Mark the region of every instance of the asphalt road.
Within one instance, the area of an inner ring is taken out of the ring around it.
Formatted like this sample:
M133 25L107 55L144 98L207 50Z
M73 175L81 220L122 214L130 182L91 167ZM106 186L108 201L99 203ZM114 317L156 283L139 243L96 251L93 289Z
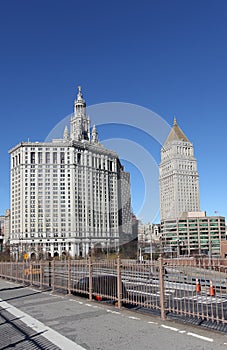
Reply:
M214 296L209 296L209 278L207 285L201 284L201 293L196 293L195 288L196 274L198 270L192 271L190 277L184 274L175 272L168 272L164 279L165 293L164 291L165 306L169 317L178 315L178 319L183 315L188 315L189 322L197 323L209 328L227 332L227 325L222 321L227 319L227 298L226 289L221 290L218 287ZM151 311L160 309L160 292L158 275L151 275L149 270L140 271L135 269L132 271L125 269L122 272L122 278L124 285L129 293L128 301L130 300L142 307L144 306ZM67 265L63 266L60 265L55 271L54 276L56 290L64 292L68 289L68 278ZM83 277L88 276L88 272L80 268L76 269L72 266L71 275L71 286L74 286L76 281ZM93 274L101 275L106 274L116 275L116 270L109 268L93 268ZM48 268L44 268L44 281L47 287L53 278ZM205 276L205 273L200 273L200 276ZM207 274L212 273L208 270ZM194 317L193 321L190 319Z
M214 296L210 296L208 292L204 288L200 293L196 293L195 289L195 285L182 283L171 282L167 281L165 284L165 291L164 291L167 308L172 307L175 303L175 309L180 309L184 306L184 309L196 310L199 306L203 306L204 310L210 309L216 314L219 309L220 318L222 318L222 313L227 320L227 296L226 292L224 293L216 292ZM142 280L139 282L130 281L129 279L127 280L123 280L126 287L129 292L143 295L145 299L149 299L154 301L160 298L159 284L159 280L152 280L148 283Z
M29 287L25 287L0 279L0 306L1 310L0 337L0 349L7 349L13 347L17 349L63 349L68 350L73 349L118 350L149 350L171 350L192 350L197 349L212 350L227 349L227 335L172 321L163 321L158 317L138 313L125 309L119 309L111 305L93 302L76 297L40 291ZM37 343L28 343L34 339ZM18 341L18 332L21 336ZM37 342L38 336L41 343Z

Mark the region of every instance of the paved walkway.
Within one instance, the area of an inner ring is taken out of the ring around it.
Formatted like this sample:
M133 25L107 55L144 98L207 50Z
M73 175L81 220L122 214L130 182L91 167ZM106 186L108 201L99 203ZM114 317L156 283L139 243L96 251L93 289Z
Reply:
M4 304L5 308L0 306L0 327L1 331L0 340L0 349L7 349L11 348L18 349L42 349L55 350L59 350L60 348L56 346L43 336L43 332L37 332L27 325L12 313L7 311L9 304Z
M55 349L74 350L137 350L141 349L146 350L171 350L191 350L195 349L218 350L227 350L227 336L225 335L170 321L163 322L159 317L145 315L124 309L119 310L111 305L94 302L90 302L86 299L37 290L29 287L25 287L0 279L0 349L41 349L50 350Z

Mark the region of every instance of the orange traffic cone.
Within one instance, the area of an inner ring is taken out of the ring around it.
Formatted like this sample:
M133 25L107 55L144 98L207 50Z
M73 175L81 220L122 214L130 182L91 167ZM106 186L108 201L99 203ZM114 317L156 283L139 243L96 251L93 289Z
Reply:
M210 285L209 292L210 296L214 296L215 294L215 289L212 283L212 280L210 280Z
M199 281L197 277L196 279L196 292L201 292L201 286Z

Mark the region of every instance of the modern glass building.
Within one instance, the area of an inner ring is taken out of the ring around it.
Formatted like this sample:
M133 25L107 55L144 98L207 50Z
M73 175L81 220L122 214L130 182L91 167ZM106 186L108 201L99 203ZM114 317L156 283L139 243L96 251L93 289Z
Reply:
M206 216L206 212L192 212L190 213L185 213L181 218L165 220L161 222L162 239L162 243L164 251L172 253L175 256L186 255L188 256L198 254L203 254L220 255L220 249L221 241L226 239L225 226L225 218L221 216Z

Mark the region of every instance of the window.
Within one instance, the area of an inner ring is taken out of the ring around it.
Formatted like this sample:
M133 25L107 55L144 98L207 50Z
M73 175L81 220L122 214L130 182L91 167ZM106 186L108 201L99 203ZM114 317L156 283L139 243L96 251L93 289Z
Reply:
M57 152L53 152L53 163L56 164L57 164Z
M64 152L60 152L60 163L63 164L64 164L65 160L65 156Z
M49 164L50 162L50 152L46 152L46 164Z
M34 164L35 162L35 152L31 152L30 157L31 155L31 164Z
M42 153L40 152L38 152L38 163L41 164L42 162Z

